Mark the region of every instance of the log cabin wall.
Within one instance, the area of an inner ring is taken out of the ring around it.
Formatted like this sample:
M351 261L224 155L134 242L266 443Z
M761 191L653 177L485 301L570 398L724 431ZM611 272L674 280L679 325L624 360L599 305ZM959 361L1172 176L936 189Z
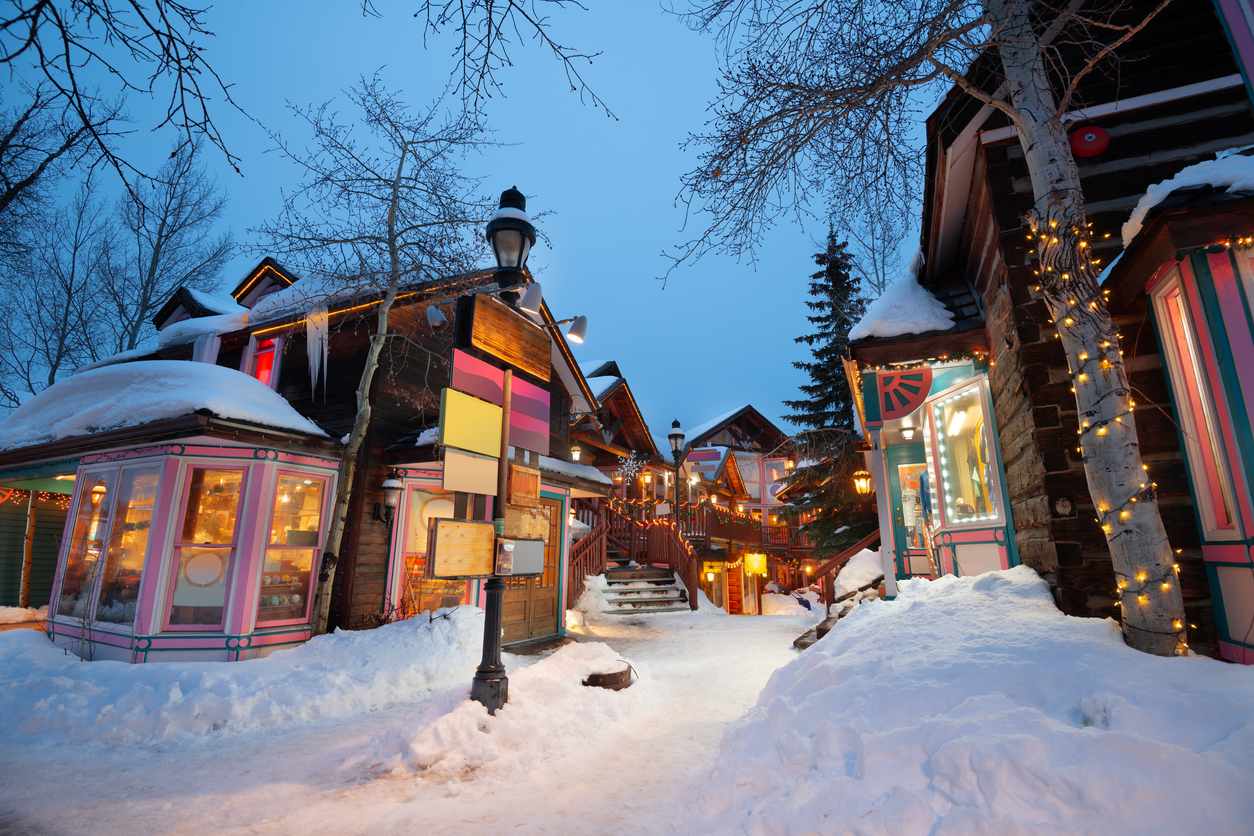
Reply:
M1074 446L1079 423L1065 358L1044 303L1035 290L1035 252L1023 216L1032 204L1031 184L1017 137L984 144L978 151L960 248L959 265L975 286L985 310L992 364L989 373L1020 558L1052 581L1060 608L1072 615L1115 617L1113 572L1104 536L1097 525L1080 455ZM1096 240L1095 255L1106 265L1121 251L1121 227L1147 187L1223 149L1254 143L1254 118L1244 86L1240 85L1094 119L1110 136L1110 148L1095 158L1077 159ZM1116 315L1137 403L1137 425L1142 455L1159 487L1159 506L1173 547L1182 549L1180 579L1194 648L1215 635L1214 619L1189 490L1157 342L1142 294ZM1210 3L1194 0L1171 4L1158 21L1132 40L1118 72L1085 85L1083 103L1097 105L1238 73L1226 37Z

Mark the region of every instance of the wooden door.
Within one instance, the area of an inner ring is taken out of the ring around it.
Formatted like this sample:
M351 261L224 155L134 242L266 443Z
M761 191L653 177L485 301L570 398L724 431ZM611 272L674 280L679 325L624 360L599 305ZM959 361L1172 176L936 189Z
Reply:
M535 578L521 579L507 579L503 603L503 642L507 644L557 635L561 609L559 602L559 571L561 548L561 501L541 498L541 510L548 519L549 535L545 547L545 565L543 574Z

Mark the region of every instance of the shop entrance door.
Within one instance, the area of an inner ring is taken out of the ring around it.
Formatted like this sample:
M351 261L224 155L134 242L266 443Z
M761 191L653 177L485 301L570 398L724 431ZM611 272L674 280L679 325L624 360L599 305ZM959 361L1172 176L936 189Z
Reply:
M926 478L925 448L923 443L893 445L887 449L885 454L889 480L895 550L899 574L931 576L933 571L927 552L923 508L923 489Z
M560 501L541 498L541 509L548 519L549 533L545 548L545 565L543 574L535 578L507 579L503 600L503 642L507 644L542 638L557 634L560 614L558 605L561 519L562 505Z

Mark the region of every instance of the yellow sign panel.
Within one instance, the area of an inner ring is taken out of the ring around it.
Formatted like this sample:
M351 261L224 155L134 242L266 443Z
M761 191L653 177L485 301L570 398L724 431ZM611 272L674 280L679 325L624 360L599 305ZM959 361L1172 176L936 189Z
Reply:
M500 456L502 408L449 388L442 391L438 442L444 446L457 448L489 456Z
M744 556L745 573L752 575L767 575L767 555L760 553L751 553Z

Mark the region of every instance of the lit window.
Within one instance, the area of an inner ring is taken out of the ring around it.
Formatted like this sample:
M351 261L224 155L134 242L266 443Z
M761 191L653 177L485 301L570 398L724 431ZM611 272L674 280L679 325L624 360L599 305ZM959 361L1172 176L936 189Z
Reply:
M273 389L277 381L280 352L282 343L280 338L269 340L257 340L248 358L246 373Z

